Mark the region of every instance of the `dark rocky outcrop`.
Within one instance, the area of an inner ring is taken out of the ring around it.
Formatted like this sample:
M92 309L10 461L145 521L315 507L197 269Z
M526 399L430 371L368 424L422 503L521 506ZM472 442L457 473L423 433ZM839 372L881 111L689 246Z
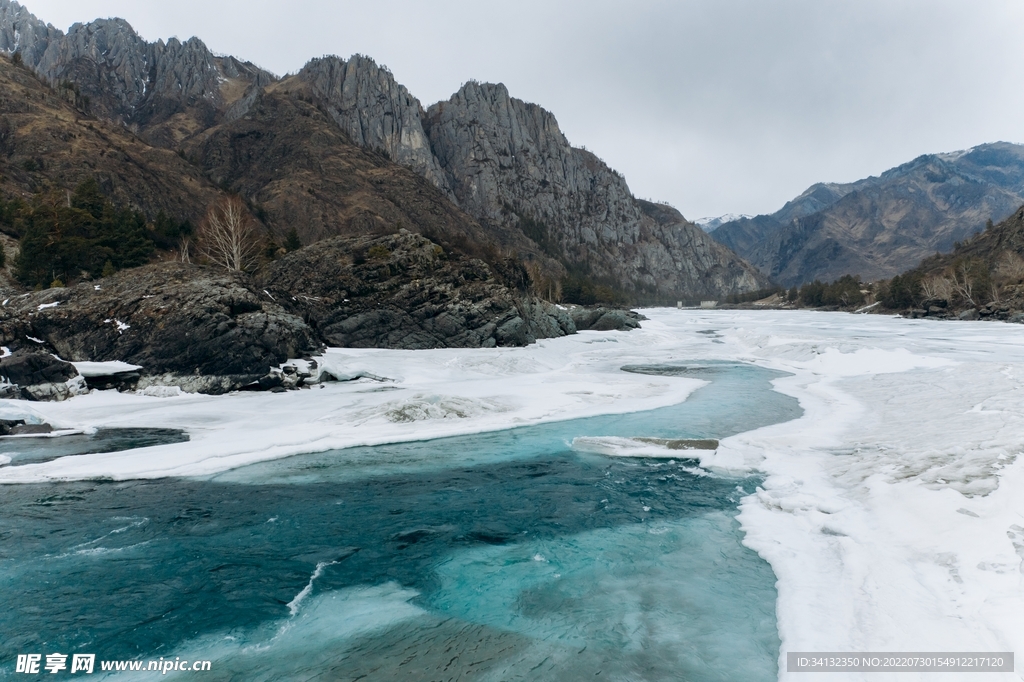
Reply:
M16 351L0 364L5 385L18 385L16 398L62 399L87 388L144 388L154 385L177 385L189 391L220 393L233 390L286 390L314 380L315 361L280 367L287 359L307 357L326 345L346 347L423 348L521 346L540 340L575 333L578 327L600 330L637 328L642 317L630 311L600 307L567 310L526 294L526 274L515 261L507 261L505 270L456 252L448 252L432 241L404 230L398 234L373 237L334 237L296 251L266 267L258 276L172 262L144 266L94 282L26 294L9 300L0 309L0 343ZM142 367L104 376L79 377L73 366L54 356L75 361L121 360Z
M0 361L0 376L10 383L25 386L37 384L64 382L77 376L78 372L71 363L55 358L52 354L27 350L20 350Z
M295 252L274 263L262 277L267 292L287 309L307 321L325 343L332 346L406 348L521 346L539 339L561 336L576 332L571 317L557 307L510 288L503 283L510 273L498 273L485 262L448 251L419 235L406 232L382 237L331 238Z
M52 433L54 430L52 426L46 423L34 424L26 424L24 420L0 420L0 436L17 435L35 435Z
M176 263L161 263L120 273L97 284L87 283L64 289L52 289L19 297L0 309L0 334L4 344L13 348L36 344L29 336L44 342L46 348L71 361L97 361L120 360L142 366L146 375L140 384L163 383L183 385L186 389L217 393L241 387L266 375L271 367L321 346L305 323L268 299L245 274Z
M647 318L634 311L600 306L592 307L584 307L578 306L570 309L570 315L577 330L611 331L613 330L626 331L640 327L640 321Z
M19 397L30 400L64 400L84 389L84 382L78 378L78 372L72 364L57 358L51 354L36 350L24 349L17 351L0 361L0 377L13 388L17 387L15 391L6 391L10 397Z

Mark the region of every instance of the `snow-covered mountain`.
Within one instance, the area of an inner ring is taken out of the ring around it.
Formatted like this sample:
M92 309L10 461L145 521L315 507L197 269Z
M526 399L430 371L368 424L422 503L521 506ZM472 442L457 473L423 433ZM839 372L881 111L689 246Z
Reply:
M725 223L731 222L742 219L748 219L754 216L743 214L736 214L729 213L716 217L707 217L698 219L693 222L705 232L710 233Z

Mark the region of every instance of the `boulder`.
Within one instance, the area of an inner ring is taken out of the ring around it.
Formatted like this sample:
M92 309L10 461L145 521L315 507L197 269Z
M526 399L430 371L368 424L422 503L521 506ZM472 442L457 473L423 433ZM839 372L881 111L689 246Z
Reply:
M23 426L26 422L20 419L18 420L0 420L0 436L12 435L12 430L16 427Z
M42 424L22 424L11 427L9 435L31 435L52 433L54 430L52 426L43 422Z
M87 391L84 380L72 364L64 361L48 353L35 350L19 350L0 361L0 377L10 386L10 390L4 393L9 397L18 397L35 401L60 401Z
M974 309L970 309L964 311L959 314L958 319L962 320L969 321L979 320L981 316L978 310Z
M28 386L41 384L62 383L79 375L73 364L55 357L50 353L28 350L19 350L0 361L0 376L8 382L22 386Z
M571 310L571 316L577 330L609 331L614 330L626 331L640 327L640 320L645 318L638 313L627 309L621 309L602 307L576 307Z

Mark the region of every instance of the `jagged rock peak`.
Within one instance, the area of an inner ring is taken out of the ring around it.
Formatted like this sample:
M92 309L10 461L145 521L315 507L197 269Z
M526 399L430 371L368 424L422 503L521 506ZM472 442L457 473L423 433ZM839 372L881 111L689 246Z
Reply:
M261 87L275 80L272 75L253 65L230 58L216 58L199 38L193 37L183 42L175 38L148 43L124 19L114 18L74 24L66 34L38 20L20 5L12 0L0 0L0 49L9 53L20 52L24 63L50 82L72 81L88 99L93 113L119 122L145 124L164 120L185 108L195 108L200 120L211 124L216 112L237 99L237 94L225 103L221 87L226 79L239 78Z
M459 203L476 216L491 223L517 219L508 215L509 205L520 215L543 221L560 232L561 243L596 246L599 240L614 243L633 243L639 235L640 212L623 178L589 152L571 147L552 114L539 106L510 97L505 85L468 82L448 101L435 104L428 111L428 128L433 151L446 171Z
M63 32L38 19L23 6L12 0L0 0L0 51L9 55L19 51L24 62L31 68L36 68L50 44L63 36Z
M505 85L470 81L447 101L430 106L425 127L438 162L445 170L454 193L462 208L489 225L520 225L543 250L571 268L620 283L623 288L662 296L684 292L690 296L717 296L725 292L754 290L765 284L765 279L719 246L677 212L647 211L632 195L624 178L591 153L571 146L552 113L539 106L511 97Z
M111 109L103 112L113 118L129 118L144 98L148 84L151 58L148 44L123 19L98 19L87 24L75 23L64 37L52 43L35 69L51 83L67 79L81 84L84 91L98 103L102 109Z
M310 60L297 76L310 86L326 107L330 115L355 144L384 151L394 161L411 167L450 195L446 179L431 151L422 123L423 109L418 99L412 96L404 86L396 82L390 70L367 57L356 54L346 61L334 55Z

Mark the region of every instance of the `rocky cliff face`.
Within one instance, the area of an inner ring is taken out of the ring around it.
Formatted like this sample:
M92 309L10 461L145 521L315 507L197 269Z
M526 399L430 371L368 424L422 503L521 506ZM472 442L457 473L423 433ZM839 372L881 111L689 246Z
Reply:
M858 274L866 280L884 279L912 267L931 254L949 250L956 243L985 228L988 219L998 223L1024 202L1024 146L998 142L958 153L927 155L874 177L848 184L816 184L775 214L727 223L714 231L711 235L787 287L818 279L829 282L845 274Z
M64 35L61 31L39 20L20 4L11 0L0 0L0 51L7 54L20 53L25 63L34 68L39 64L50 44L59 40Z
M119 360L142 366L149 379L214 393L238 388L265 376L271 367L320 347L319 341L302 319L288 313L255 287L247 275L180 263L163 263L130 270L100 281L38 292L14 299L0 310L0 340L11 349L46 349L69 361L98 361Z
M311 61L298 75L349 139L362 146L386 152L389 158L418 172L493 233L496 240L538 262L541 270L559 277L570 271L613 282L628 292L658 296L719 296L732 291L749 291L765 285L767 280L706 237L676 212L672 221L659 223L646 214L632 195L624 179L589 152L571 147L551 112L511 97L503 85L469 83L448 101L434 105L426 112L390 72L358 54L347 61L332 56Z
M426 129L434 152L461 207L488 225L521 225L533 239L562 260L568 268L613 281L628 291L664 296L717 296L729 291L750 291L767 281L734 257L728 263L720 258L726 252L676 212L655 218L633 197L624 179L590 152L570 146L553 115L540 107L512 98L503 85L468 83L448 101L429 107Z
M25 64L51 83L72 82L89 102L89 112L137 128L160 124L179 112L187 111L202 126L209 125L247 89L230 86L240 78L248 84L269 82L269 73L231 58L216 58L200 39L145 42L124 19L99 19L85 24L75 23L66 34L39 21L16 2L0 0L0 49L9 54L20 53Z
M386 152L392 161L411 167L449 195L451 191L446 178L433 155L422 125L423 111L419 101L403 86L397 83L388 69L379 66L371 59L355 54L348 62L333 56L312 60L299 72L299 78L309 84L332 118L354 144Z

